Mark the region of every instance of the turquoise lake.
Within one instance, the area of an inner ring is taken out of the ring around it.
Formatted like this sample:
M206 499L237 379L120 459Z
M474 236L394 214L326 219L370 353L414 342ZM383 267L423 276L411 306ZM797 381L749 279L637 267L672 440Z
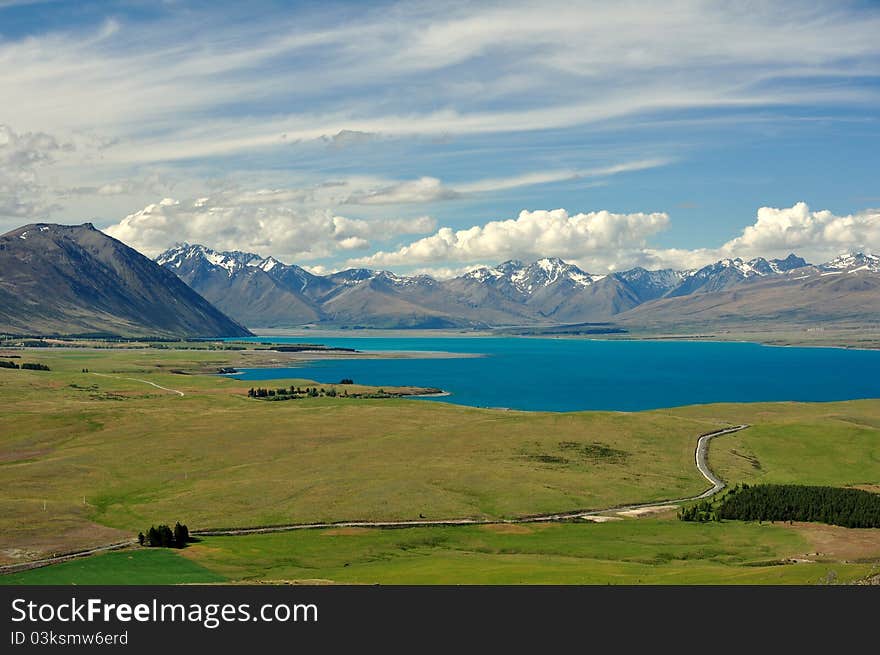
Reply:
M398 338L384 337L324 338L316 335L307 337L258 337L250 340L280 343L317 343L366 351L423 351L483 354L477 358L447 358L332 360L317 360L292 368L246 369L237 377L252 381L286 378L306 378L330 385L348 377L358 383L380 386L408 385L443 388L452 395L417 400L451 402L471 406L553 411L596 410L632 411L712 402L793 401L825 401L880 397L880 351L762 346L751 343L597 340L510 337L436 338Z

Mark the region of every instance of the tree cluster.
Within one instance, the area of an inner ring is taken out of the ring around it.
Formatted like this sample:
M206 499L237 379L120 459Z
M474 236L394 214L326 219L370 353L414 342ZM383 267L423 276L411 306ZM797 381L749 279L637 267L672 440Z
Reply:
M138 541L140 545L150 547L183 548L190 541L189 532L186 525L177 522L173 529L164 524L157 526L151 526L145 535L142 531L138 535Z
M49 371L50 369L47 365L39 363L30 363L26 362L21 364L20 367L22 369L30 370Z
M340 393L333 387L328 388L308 387L303 388L291 385L290 387L271 389L259 387L249 389L247 393L248 397L264 400L273 401L290 400L308 397L314 398L323 397L362 398L368 399L385 398L399 398L403 394L387 392L383 389L368 393L350 393L345 389Z
M248 397L266 400L289 400L308 397L314 398L319 397L334 397L341 396L345 397L349 394L344 390L340 395L333 386L328 389L315 387L299 387L292 385L289 387L284 387L273 389L259 387L255 388L250 388L247 393Z
M785 485L762 484L754 486L743 485L732 490L724 498L718 510L719 518L752 521L794 521L819 522L853 528L880 528L880 495L861 490L823 486Z
M32 370L47 371L51 370L48 366L40 363L36 363L24 362L19 365L14 362L0 360L0 368Z

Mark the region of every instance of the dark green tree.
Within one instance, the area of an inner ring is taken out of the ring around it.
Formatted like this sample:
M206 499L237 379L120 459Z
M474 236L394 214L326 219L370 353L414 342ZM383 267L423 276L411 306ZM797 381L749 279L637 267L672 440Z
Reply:
M189 532L187 526L177 522L174 527L173 535L176 548L183 548L189 540Z

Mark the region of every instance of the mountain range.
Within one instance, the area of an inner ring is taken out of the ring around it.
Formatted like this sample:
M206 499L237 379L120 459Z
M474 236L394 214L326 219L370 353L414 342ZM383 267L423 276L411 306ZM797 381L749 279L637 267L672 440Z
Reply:
M218 252L201 245L179 244L152 260L89 225L69 226L40 223L24 226L0 236L0 332L25 335L106 335L168 337L242 336L251 334L243 325L261 328L302 326L396 328L487 328L540 329L585 325L584 331L716 330L749 328L780 329L823 326L859 327L880 325L880 256L853 252L816 266L793 254L783 259L724 259L695 270L635 269L596 275L552 256L529 263L513 260L491 267L481 267L452 279L440 280L424 275L402 276L386 271L350 269L327 275L315 275L301 267L242 251Z
M97 230L90 223L74 226L39 223L24 226L0 236L0 332L22 335L101 335L167 337L213 337L250 335L248 330L225 315L172 273L135 250Z
M638 268L607 274L592 274L552 256L528 264L512 259L493 268L481 267L453 279L437 280L426 275L402 276L386 271L350 269L324 276L314 275L303 268L242 251L218 252L202 245L179 244L155 259L235 320L253 327L285 327L309 325L386 328L467 328L613 322L628 326L692 326L779 318L802 323L850 320L876 322L880 315L880 257L861 253L847 254L815 267L793 253L784 259L724 259L696 270L649 270Z

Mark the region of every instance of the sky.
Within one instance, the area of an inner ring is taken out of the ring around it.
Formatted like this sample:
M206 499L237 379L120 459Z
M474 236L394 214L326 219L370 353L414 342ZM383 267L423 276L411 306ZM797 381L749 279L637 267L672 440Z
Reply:
M479 265L558 256L594 274L637 266L691 268L725 257L783 257L793 251L818 264L846 251L880 251L880 3L874 2L478 2L208 2L0 0L0 233L33 222L90 223L152 257L178 242L254 252L323 273L356 266L449 277Z

